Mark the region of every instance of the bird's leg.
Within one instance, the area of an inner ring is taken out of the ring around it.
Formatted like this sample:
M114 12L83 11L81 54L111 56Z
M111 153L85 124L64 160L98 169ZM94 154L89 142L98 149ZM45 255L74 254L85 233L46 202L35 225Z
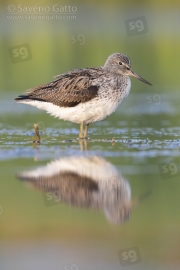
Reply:
M83 122L80 123L80 128L79 139L83 139Z
M84 146L83 141L81 138L79 141L80 149L80 151L83 151L84 150Z
M36 137L31 138L33 139L33 143L40 143L40 139L39 130L38 124L34 124L34 128L36 135Z
M87 140L84 140L84 144L85 150L88 150L88 145Z
M89 124L86 124L84 134L84 138L87 138L88 134L88 132Z

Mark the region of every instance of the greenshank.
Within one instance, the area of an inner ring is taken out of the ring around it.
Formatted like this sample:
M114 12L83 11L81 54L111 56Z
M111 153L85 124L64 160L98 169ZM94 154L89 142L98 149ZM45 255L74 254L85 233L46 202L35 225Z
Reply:
M89 124L97 121L101 121L114 112L122 101L129 93L131 86L131 82L129 76L132 76L149 85L153 85L131 70L131 63L129 57L122 53L115 53L110 55L102 67L94 68L74 69L67 73L55 76L55 80L49 83L38 86L29 90L23 95L18 96L15 100L18 102L31 105L46 111L55 117L65 120L80 124L80 129L79 138L87 138ZM85 123L85 128L83 131L83 126Z

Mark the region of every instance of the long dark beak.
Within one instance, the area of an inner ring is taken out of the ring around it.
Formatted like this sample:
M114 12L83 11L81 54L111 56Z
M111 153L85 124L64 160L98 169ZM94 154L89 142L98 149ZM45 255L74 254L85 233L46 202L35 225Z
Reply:
M152 86L152 84L147 81L134 72L135 71L130 70L129 73L129 75L134 77L147 84Z

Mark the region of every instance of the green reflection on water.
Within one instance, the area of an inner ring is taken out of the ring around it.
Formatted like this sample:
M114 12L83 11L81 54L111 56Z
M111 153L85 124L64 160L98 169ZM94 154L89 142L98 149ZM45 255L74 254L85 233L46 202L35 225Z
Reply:
M143 7L141 14L135 8L131 14L129 7L133 6L133 1L128 2L125 6L114 0L114 6L95 5L91 8L78 2L78 16L76 21L7 21L4 17L2 40L0 44L1 60L0 92L6 98L1 101L0 113L1 133L1 177L0 204L3 209L0 216L0 240L17 239L42 239L49 238L68 239L73 246L73 240L84 239L85 243L92 240L93 244L110 245L115 252L127 246L139 246L143 252L144 260L156 260L164 264L179 262L179 230L180 220L178 212L179 198L179 176L167 179L161 179L157 164L164 162L172 163L178 158L179 146L179 78L180 37L177 28L179 18L175 10L169 8L168 1L164 2L168 9L162 12L156 0L148 2L148 7ZM52 80L54 75L66 72L70 69L103 65L108 55L117 51L123 52L130 56L133 70L153 84L151 89L133 78L131 95L124 101L117 112L104 121L90 126L90 135L89 150L106 157L112 164L116 165L130 183L132 191L132 198L135 198L147 190L151 190L151 196L134 208L130 221L119 227L113 227L107 222L102 213L69 208L68 206L62 205L47 208L43 202L42 194L29 189L15 178L16 173L21 170L34 168L73 151L79 150L77 125L59 120L32 108L24 109L12 101L17 95L23 93L27 89ZM129 37L126 32L124 22L128 19L137 17L141 15L146 16L149 31L145 34ZM12 63L10 56L9 47L29 43L32 53L32 59L24 62ZM33 148L31 139L33 135L33 130L32 126L34 122L42 122L44 126L41 136L43 141L39 148ZM65 140L75 139L75 142L61 143ZM114 145L109 141L113 138L118 141ZM178 7L179 1L173 1ZM164 92L171 94L164 97ZM73 43L74 36L78 42Z

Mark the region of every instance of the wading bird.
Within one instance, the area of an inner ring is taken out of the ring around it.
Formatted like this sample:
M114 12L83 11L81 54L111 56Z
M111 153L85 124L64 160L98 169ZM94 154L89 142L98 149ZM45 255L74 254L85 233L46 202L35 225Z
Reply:
M118 106L129 93L131 86L131 82L129 76L132 76L149 85L153 85L132 71L129 57L121 53L114 53L108 57L103 67L94 68L76 69L64 74L56 76L54 81L36 87L29 90L24 94L15 99L18 102L31 105L43 110L58 118L80 124L80 129L79 138L87 138L89 124L97 121L101 121L115 111ZM83 130L83 124L85 124L85 130Z

